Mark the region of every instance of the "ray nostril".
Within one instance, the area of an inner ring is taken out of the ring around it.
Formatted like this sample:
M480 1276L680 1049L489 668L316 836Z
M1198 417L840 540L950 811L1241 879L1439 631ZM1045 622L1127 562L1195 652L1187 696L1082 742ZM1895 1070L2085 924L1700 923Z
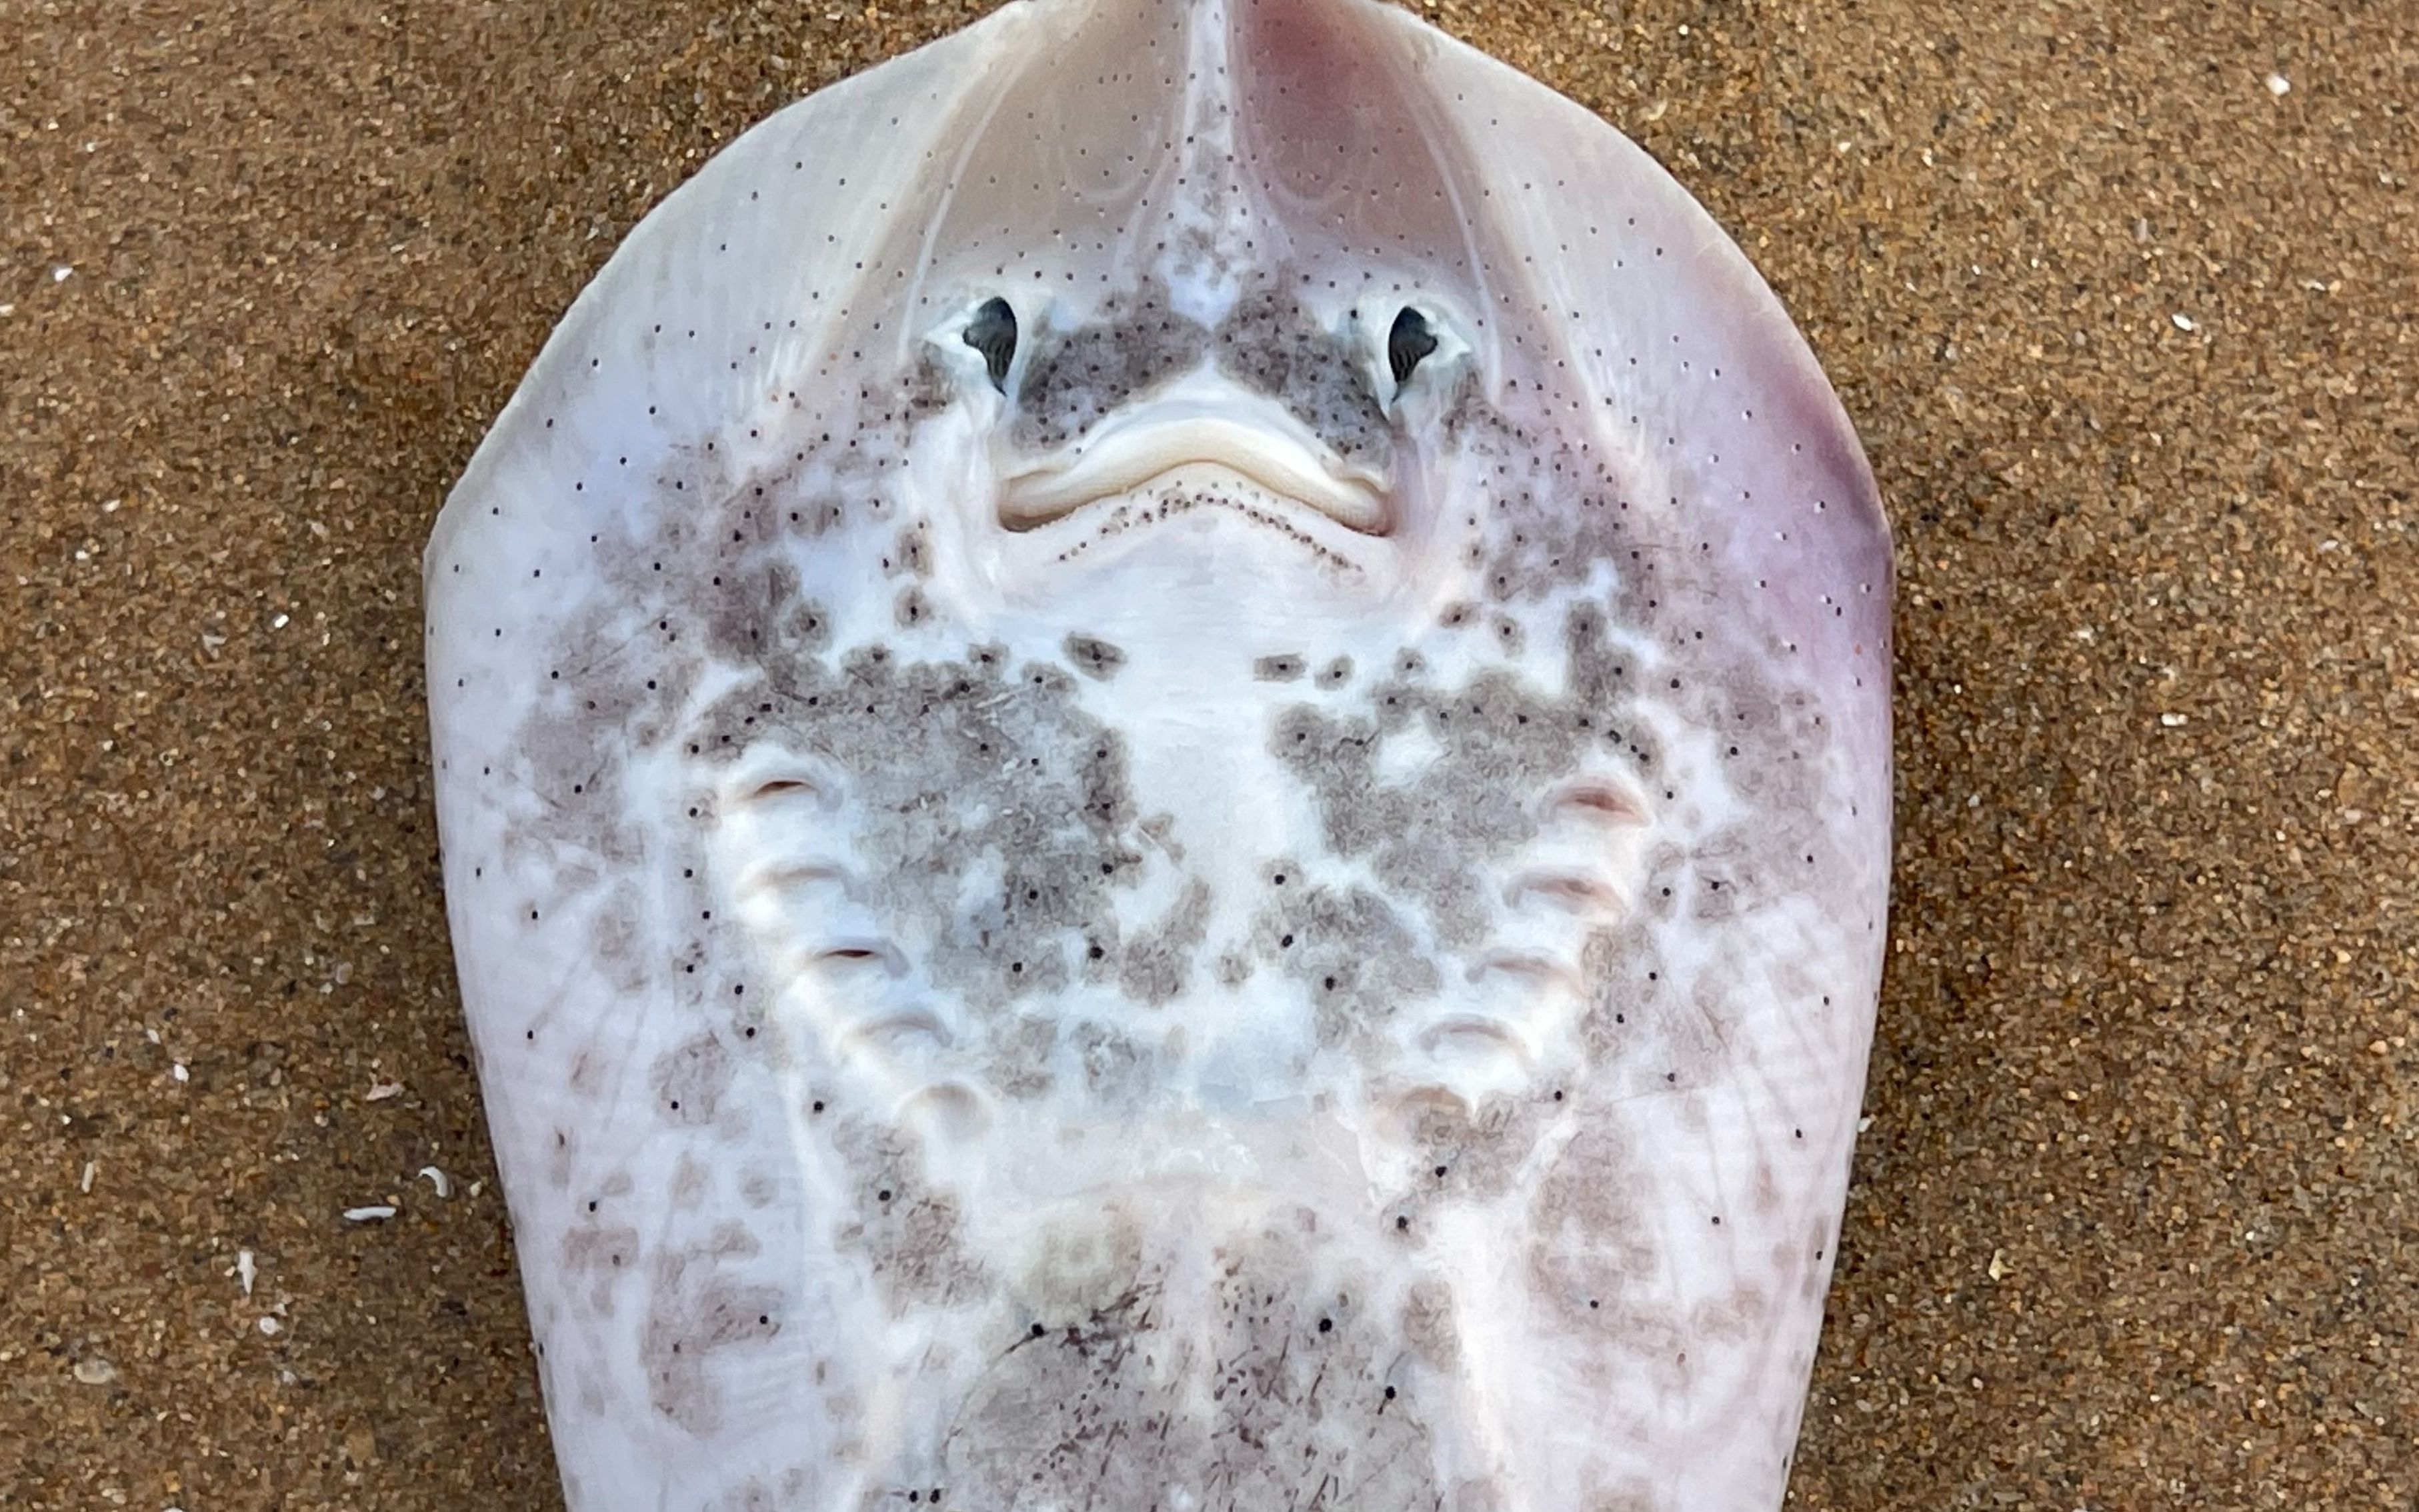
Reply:
M982 356L993 387L1004 394L1019 340L1018 322L1013 309L1003 298L994 297L977 309L962 333L963 342Z
M1406 383L1421 363L1438 349L1440 340L1424 314L1410 306L1404 306L1396 315L1388 334L1387 352L1390 368L1397 387Z

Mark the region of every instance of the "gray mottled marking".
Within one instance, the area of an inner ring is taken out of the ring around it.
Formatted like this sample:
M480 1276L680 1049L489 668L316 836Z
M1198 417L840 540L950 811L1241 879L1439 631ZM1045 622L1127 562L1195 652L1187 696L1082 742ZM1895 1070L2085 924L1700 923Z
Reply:
M956 1198L930 1188L910 1135L873 1123L853 1119L840 1120L832 1144L843 1161L853 1188L848 1211L855 1216L842 1226L837 1237L842 1252L864 1256L874 1279L895 1313L924 1305L945 1305L975 1296L986 1283L985 1267L962 1242L962 1214Z
M1127 661L1125 653L1114 645L1096 638L1075 634L1066 638L1062 648L1077 670L1097 680L1107 681L1114 678Z
M1126 949L1117 980L1121 990L1136 1002L1152 1007L1163 1006L1184 991L1191 978L1194 959L1204 941L1212 896L1208 884L1196 876L1188 881L1179 898L1157 926L1136 937Z
M711 1124L734 1076L731 1055L718 1039L709 1034L692 1039L660 1058L652 1072L651 1082L661 1116L668 1121L686 1124Z
M638 1230L626 1224L590 1221L564 1233L556 1260L566 1279L585 1282L588 1312L603 1319L613 1315L613 1289L624 1273L634 1273L640 1253Z
M722 1272L725 1261L758 1254L757 1241L734 1224L723 1227L703 1246L655 1256L649 1265L650 1308L640 1346L652 1405L666 1418L693 1434L709 1434L718 1427L728 1405L707 1374L708 1356L716 1351L768 1341L780 1331L784 1294L775 1287L742 1284Z
M1258 956L1306 989L1319 1041L1336 1045L1356 1035L1382 1036L1405 1008L1438 992L1441 983L1433 959L1386 900L1364 888L1341 889L1296 884L1274 890L1253 933Z
M1443 1504L1434 1476L1429 1414L1451 1410L1397 1370L1402 1342L1394 1319L1364 1306L1351 1282L1304 1288L1319 1268L1303 1225L1290 1219L1217 1236L1211 1264L1179 1269L1113 1247L1099 1257L1102 1283L1090 1299L1042 1319L1004 1344L955 1422L934 1480L947 1482L950 1502L1006 1512L1040 1512L1082 1504L1141 1508L1157 1505L1166 1486L1199 1487L1224 1507L1310 1507L1349 1487L1339 1506L1425 1508ZM1177 1275L1207 1276L1207 1290L1190 1290ZM1057 1277L1052 1290L1065 1293L1071 1277Z
M1130 880L1143 843L1126 774L1123 739L1080 709L1068 673L1040 662L1011 668L996 651L976 646L961 661L912 661L873 648L852 653L834 670L814 657L778 660L723 699L701 723L701 748L736 754L753 744L790 742L851 775L855 853L864 858L872 897L933 980L983 1006L1012 1003L1070 980L1069 941L1117 942L1109 895ZM998 886L972 913L962 906L961 879L985 865L994 869Z

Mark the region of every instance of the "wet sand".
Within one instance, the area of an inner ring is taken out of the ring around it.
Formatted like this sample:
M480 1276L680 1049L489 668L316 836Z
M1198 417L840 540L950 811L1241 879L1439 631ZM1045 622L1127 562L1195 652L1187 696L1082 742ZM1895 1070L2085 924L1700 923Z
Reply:
M1863 432L1899 533L1901 848L1888 981L1837 1284L1792 1495L1805 1509L2411 1507L2419 1504L2419 539L2418 42L2398 6L1718 6L1654 0L1633 7L1436 6L1432 16L1595 107L1654 150L1739 237L1805 327ZM417 553L442 496L553 321L637 217L721 144L779 102L966 20L969 6L369 3L23 3L8 8L0 74L0 1506L542 1510L558 1496L444 940L422 714Z

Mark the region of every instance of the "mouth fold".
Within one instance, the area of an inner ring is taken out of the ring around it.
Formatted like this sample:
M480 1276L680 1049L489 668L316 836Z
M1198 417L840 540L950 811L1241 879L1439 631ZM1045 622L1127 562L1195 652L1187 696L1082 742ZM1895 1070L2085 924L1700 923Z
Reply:
M1163 400L1102 421L1080 440L1050 458L1007 472L998 508L1001 526L1015 532L1040 528L1097 501L1124 497L1179 469L1208 465L1231 471L1271 495L1298 503L1360 534L1385 535L1392 525L1382 473L1344 463L1289 415L1271 405L1255 405L1251 413L1236 413L1237 405Z

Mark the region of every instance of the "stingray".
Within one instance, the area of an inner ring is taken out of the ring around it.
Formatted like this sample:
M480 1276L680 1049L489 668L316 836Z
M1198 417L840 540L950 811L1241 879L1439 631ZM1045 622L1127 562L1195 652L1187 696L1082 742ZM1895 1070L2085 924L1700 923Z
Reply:
M1040 0L808 97L742 135L637 226L562 321L452 493L426 551L427 660L448 916L562 1480L572 1508L978 1512L1726 1512L1780 1503L1834 1264L1883 956L1890 806L1888 532L1854 429L1798 332L1739 249L1651 158L1587 111L1401 11L1361 0Z

